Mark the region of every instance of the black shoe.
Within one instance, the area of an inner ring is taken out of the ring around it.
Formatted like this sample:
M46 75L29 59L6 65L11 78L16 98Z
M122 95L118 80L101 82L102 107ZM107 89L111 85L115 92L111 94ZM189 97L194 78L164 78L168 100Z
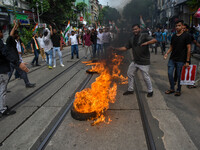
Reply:
M26 88L31 88L35 87L36 84L34 83L35 84L28 83L30 84L26 84Z
M40 66L42 65L36 64L36 66Z
M123 95L127 95L134 94L134 91L127 91L123 93Z
M12 115L16 113L16 111L12 110L9 109L7 105L6 107L8 108L2 113L0 113L0 117L5 116L7 116Z
M31 63L32 67L34 67L34 63Z
M152 97L153 96L153 92L149 92L147 95L147 97Z
M12 92L8 90L6 92L8 93Z
M76 58L79 59L79 57Z
M71 57L71 59L74 59L74 57Z

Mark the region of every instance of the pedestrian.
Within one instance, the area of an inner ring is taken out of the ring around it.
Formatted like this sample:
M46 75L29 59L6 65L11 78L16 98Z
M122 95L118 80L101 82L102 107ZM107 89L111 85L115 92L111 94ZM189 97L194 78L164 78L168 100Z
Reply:
M55 69L56 65L56 52L58 52L60 62L60 66L63 67L64 67L63 61L62 58L62 54L61 50L63 49L62 45L61 36L58 32L57 34L57 30L56 28L52 29L52 26L50 26L51 38L53 45L53 56L54 64L53 66Z
M109 54L108 50L110 49L108 49L110 45L111 39L111 35L109 31L109 28L107 27L106 26L105 31L103 34L103 38L102 36L103 40L104 48L104 52L105 58L108 58L110 54Z
M44 46L43 35L44 34L40 33L38 38L37 39L38 42L40 47L40 53L42 57L42 60L45 61L46 61L46 55L45 57Z
M6 105L6 98L8 79L8 72L10 72L10 63L12 63L18 67L22 70L27 72L30 70L26 67L25 63L23 63L19 61L19 57L18 53L16 49L15 50L10 47L9 48L10 44L7 48L6 46L3 42L2 40L3 38L3 31L1 26L0 29L0 117L5 116L11 115L16 113L16 111L12 110L7 106ZM14 31L17 29L17 25L14 20L14 25L10 33L10 36L12 36L14 35ZM14 44L15 44L16 47L16 42L13 40L11 41L15 43L11 43Z
M76 32L73 30L71 32L71 36L69 38L69 45L71 45L71 59L75 58L74 57L74 52L76 52L76 55L79 60L79 56L78 43L78 35L74 33Z
M44 31L43 39L44 45L44 49L46 56L46 61L48 65L48 68L51 69L52 69L53 65L52 66L53 56L53 44L50 37L51 37L51 34L49 29L47 27Z
M93 58L96 58L96 52L97 38L97 33L95 29L92 29L91 35L92 49L93 54Z
M163 28L162 30L162 36L161 45L162 55L166 54L165 53L166 46L167 42L167 35L165 31L164 30Z
M33 52L35 56L32 61L31 65L34 66L35 61L36 62L36 66L40 66L38 62L40 51L40 47L38 42L37 39L38 34L37 33L33 33L33 38L32 36L31 42L32 54Z
M158 27L157 32L155 32L155 36L157 41L155 49L155 54L157 54L157 48L160 47L162 39L162 32L160 31L160 27L159 29Z
M100 28L97 36L97 54L98 58L102 57L103 55L103 30L104 29Z
M87 30L87 32L83 37L83 45L86 45L84 46L85 48L85 59L87 59L87 55L88 49L90 51L90 55L92 58L92 51L91 47L92 43L91 41L90 30Z
M147 97L152 97L153 95L153 90L151 81L148 71L149 73L150 63L150 58L149 45L157 42L157 40L145 33L141 33L141 30L140 25L136 24L132 26L133 34L134 34L129 40L129 41L125 47L115 48L114 49L121 51L125 51L131 48L132 48L133 57L134 59L132 63L129 66L127 74L128 76L128 89L127 91L123 93L123 95L127 95L135 93L134 92L134 86L133 88L134 82L134 78L137 71L138 70L140 70L142 73L144 79L147 86L148 92Z
M182 95L181 94L181 87L180 83L182 68L184 65L185 63L185 67L188 67L190 62L191 43L191 39L190 35L183 30L183 22L182 20L178 20L175 24L176 24L176 34L172 36L171 44L169 49L165 55L164 54L164 59L167 59L168 56L171 52L171 55L168 62L168 76L170 85L170 89L166 91L165 90L165 94L169 94L176 93L173 95L178 96ZM177 84L177 89L175 92L174 75L174 71L176 67L176 73L178 81Z

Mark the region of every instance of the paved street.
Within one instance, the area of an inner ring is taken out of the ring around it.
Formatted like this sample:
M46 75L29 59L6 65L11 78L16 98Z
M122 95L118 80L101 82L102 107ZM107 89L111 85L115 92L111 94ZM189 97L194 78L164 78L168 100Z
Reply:
M43 139L58 119L64 108L73 100L73 96L83 81L88 76L84 71L89 68L83 64L77 59L71 60L70 55L70 47L63 49L63 58L65 66L63 68L58 65L55 69L49 71L44 62L40 62L42 66L32 68L28 75L31 82L36 83L36 87L32 89L26 89L22 80L13 80L9 83L8 90L12 91L8 95L8 105L13 107L18 112L14 115L1 119L0 138L2 145L0 149L4 150L23 149L37 149ZM199 88L191 89L184 87L181 97L176 97L173 95L165 95L164 92L169 86L167 75L167 61L163 59L161 54L156 55L152 53L151 58L152 63L150 72L154 89L154 94L153 98L146 98L146 87L139 71L137 77L136 84L139 90L140 100L144 102L145 109L155 144L157 149L178 150L195 150L199 149L200 145L199 127L200 123L199 108L200 104L199 97ZM140 109L138 105L138 95L123 96L122 94L126 89L128 85L119 85L117 92L116 103L110 105L109 109L106 113L112 120L109 124L101 123L91 127L91 121L77 121L72 118L69 112L55 133L48 143L45 149L59 150L66 149L100 149L105 149L114 150L118 149L143 150L148 149L144 128L141 118ZM122 68L122 74L126 75L127 68L131 59L129 53L124 52L125 57ZM88 88L98 75L94 75L87 85ZM30 62L33 56L24 58L25 62ZM80 58L83 58L83 50L80 45ZM196 63L196 58L191 60ZM72 68L69 67L74 64ZM57 75L59 77L54 79Z

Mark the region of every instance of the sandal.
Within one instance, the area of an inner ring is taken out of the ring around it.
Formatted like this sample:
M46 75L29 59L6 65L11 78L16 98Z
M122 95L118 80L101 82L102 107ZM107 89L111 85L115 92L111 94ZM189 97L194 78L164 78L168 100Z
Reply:
M175 92L174 96L180 96L181 94L182 93L178 91L176 92Z
M174 90L169 90L165 91L165 94L171 94L175 92Z

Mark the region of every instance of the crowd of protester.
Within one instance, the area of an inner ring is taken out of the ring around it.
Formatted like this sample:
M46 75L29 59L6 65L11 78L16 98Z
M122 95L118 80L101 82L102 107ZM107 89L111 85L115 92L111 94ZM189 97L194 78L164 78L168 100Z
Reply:
M153 89L149 73L150 63L150 56L149 45L152 53L158 54L158 49L166 60L168 56L171 53L168 64L168 75L170 87L164 94L168 94L175 93L175 96L181 96L181 88L180 81L182 68L185 64L187 68L191 62L191 54L200 53L200 38L197 31L185 24L180 20L176 22L176 26L174 30L171 30L162 28L158 28L154 30L147 29L143 31L140 26L141 25L136 24L132 26L133 34L125 46L118 48L113 48L113 50L125 51L132 48L133 56L133 61L130 65L127 73L128 77L128 90L123 94L125 95L134 94L134 89L133 85L136 71L141 70L148 89L147 97L153 97ZM105 28L98 27L90 28L84 27L80 30L70 30L64 38L62 35L62 31L50 25L43 29L41 33L34 32L31 41L30 40L32 53L34 53L34 57L31 63L32 66L40 66L39 61L39 55L41 55L43 62L44 60L50 70L56 67L56 54L58 54L61 68L65 66L63 62L62 51L64 46L71 46L71 60L75 57L79 60L79 45L81 44L84 49L84 56L86 60L88 56L92 59L109 59L108 49L111 48L110 43L115 36L115 32L110 32L110 27L103 27ZM27 73L29 70L23 60L22 55L22 46L26 53L26 48L20 38L18 30L19 24L14 21L14 25L6 42L5 45L2 40L3 36L3 32L0 27L0 115L8 115L16 113L8 107L5 102L6 98L7 86L11 78L15 69L15 78L20 78L24 80L26 88L32 88L37 85L34 83L30 83ZM169 45L169 48L166 52L167 45ZM177 83L177 90L175 90L175 86Z

